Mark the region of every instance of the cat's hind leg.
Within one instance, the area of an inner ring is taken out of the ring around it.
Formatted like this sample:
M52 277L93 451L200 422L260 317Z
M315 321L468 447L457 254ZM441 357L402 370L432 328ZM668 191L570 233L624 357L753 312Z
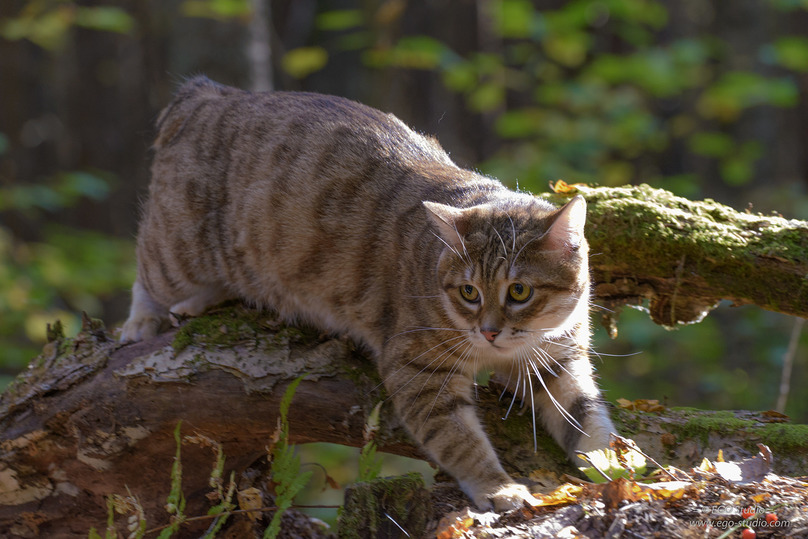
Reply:
M228 292L219 286L211 285L205 287L201 287L196 290L194 294L181 301L176 303L170 307L169 311L173 314L187 316L199 316L209 308L234 297L234 295Z
M132 300L129 316L123 327L120 338L120 342L135 342L145 340L156 335L168 321L168 310L154 299L142 284L138 278L132 286Z

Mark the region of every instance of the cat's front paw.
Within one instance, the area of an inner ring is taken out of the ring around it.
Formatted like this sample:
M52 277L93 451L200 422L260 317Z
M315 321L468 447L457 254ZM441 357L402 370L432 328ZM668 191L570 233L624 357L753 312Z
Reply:
M163 318L158 316L148 315L146 316L133 316L128 319L123 326L119 340L123 343L132 342L137 342L148 339L157 335L163 324Z
M492 494L479 496L480 499L475 499L475 504L482 509L492 509L498 512L503 512L522 507L525 502L531 505L538 505L540 502L529 492L528 488L523 485L515 483L511 483L501 487Z

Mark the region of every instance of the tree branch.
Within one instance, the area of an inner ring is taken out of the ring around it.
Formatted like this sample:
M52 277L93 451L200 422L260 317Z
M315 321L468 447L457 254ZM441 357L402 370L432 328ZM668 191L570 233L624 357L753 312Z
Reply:
M616 188L573 187L564 194L542 195L553 203L564 203L571 195L582 194L588 201L587 235L590 245L590 262L593 272L595 297L608 308L648 300L650 316L656 323L667 326L697 322L722 299L737 305L754 304L765 309L808 318L808 222L739 212L710 200L692 201L674 196L669 192L642 185Z

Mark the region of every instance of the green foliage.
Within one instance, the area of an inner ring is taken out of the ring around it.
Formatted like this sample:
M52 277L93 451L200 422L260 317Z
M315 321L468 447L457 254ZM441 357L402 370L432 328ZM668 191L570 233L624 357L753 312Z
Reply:
M169 526L163 529L157 539L167 539L177 532L187 517L184 513L186 502L182 489L182 476L181 449L182 441L180 432L182 422L179 421L174 431L174 435L176 446L176 452L171 472L171 487L166 502L165 508L168 513L172 515Z
M80 326L78 314L83 310L93 317L102 313L102 301L107 297L129 286L134 278L134 247L131 241L112 237L105 234L61 226L45 226L42 231L43 241L26 243L15 238L4 228L0 226L0 319L4 320L0 328L0 346L4 351L2 357L4 366L22 368L46 340L46 325L59 319L65 327L65 334L74 335Z
M375 69L399 68L435 71L447 88L464 96L470 110L492 115L497 135L509 142L483 166L484 171L505 179L518 179L520 186L532 190L543 189L549 180L560 178L611 185L640 181L660 184L698 196L690 175L664 178L654 158L676 147L715 163L715 169L730 187L750 182L762 152L755 142L740 140L728 128L754 107L794 107L799 100L795 73L808 70L808 39L798 35L783 36L760 48L759 63L741 70L724 68L728 45L715 36L698 30L679 36L669 26L669 10L661 0L574 0L554 10L538 10L530 0L496 0L482 4L483 14L499 44L495 52L478 50L461 57L444 42L427 35L404 35L396 40L365 40L364 62ZM358 10L324 12L317 21L321 30L338 32L373 26ZM779 0L771 8L785 11L807 7L796 0ZM764 75L764 64L780 66L779 72ZM678 111L673 117L666 109L675 101Z
M233 18L243 18L249 16L251 8L248 0L184 0L180 6L180 10L183 15L190 17L195 17L210 18L220 20L225 20Z
M317 46L311 47L301 47L288 51L282 59L282 64L283 68L287 73L296 78L301 79L323 68L326 64L328 60L328 53L324 48Z
M379 418L382 401L375 406L368 419L368 423L365 427L365 444L360 451L359 460L359 467L358 482L368 482L378 477L382 466L382 459L377 453L377 446L373 438L379 426Z
M289 431L288 412L297 387L305 376L301 376L290 383L280 403L280 409L279 426L276 433L277 439L271 450L271 471L272 479L275 484L275 504L277 508L269 525L265 530L263 535L264 539L275 538L280 531L280 526L283 513L290 507L295 496L306 484L311 476L312 472L300 472L300 457L295 453L295 448L288 443Z
M76 2L60 0L30 0L16 17L0 20L0 37L10 40L26 39L51 52L57 52L61 49L68 34L72 28L77 27L94 30L127 34L135 30L135 22L132 16L121 8L113 6L81 6Z

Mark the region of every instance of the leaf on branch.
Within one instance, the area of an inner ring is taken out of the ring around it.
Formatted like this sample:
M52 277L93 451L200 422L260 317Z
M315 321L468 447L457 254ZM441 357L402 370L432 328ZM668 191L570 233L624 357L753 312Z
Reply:
M567 184L564 180L558 180L554 183L550 181L550 187L553 192L557 194L566 195L571 196L577 194L583 190L587 189L589 186L584 183Z

